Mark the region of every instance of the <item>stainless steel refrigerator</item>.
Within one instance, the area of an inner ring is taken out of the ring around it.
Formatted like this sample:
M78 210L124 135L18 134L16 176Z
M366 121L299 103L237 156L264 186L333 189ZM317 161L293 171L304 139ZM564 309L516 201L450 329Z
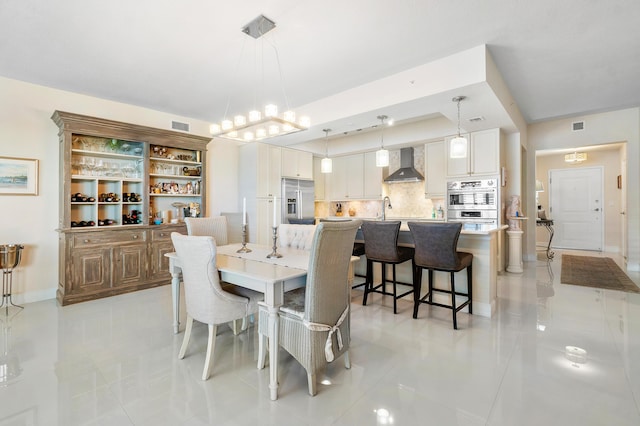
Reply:
M314 187L314 182L309 180L303 180L282 178L282 223L301 224L315 224Z

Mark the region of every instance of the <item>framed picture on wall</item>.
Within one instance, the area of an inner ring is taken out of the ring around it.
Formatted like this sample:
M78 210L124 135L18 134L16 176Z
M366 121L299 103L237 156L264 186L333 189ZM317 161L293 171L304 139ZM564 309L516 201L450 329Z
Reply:
M38 168L39 164L37 159L31 159L4 157L0 157L0 195L38 195Z

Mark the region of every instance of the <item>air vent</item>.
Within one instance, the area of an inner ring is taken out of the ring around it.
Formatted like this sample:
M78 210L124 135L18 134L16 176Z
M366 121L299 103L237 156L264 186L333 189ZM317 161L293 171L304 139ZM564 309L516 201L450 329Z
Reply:
M483 121L486 119L482 116L476 116L478 117L473 117L468 119L469 122L478 122Z
M189 132L190 128L190 126L188 123L184 123L175 121L172 121L171 124L171 128L174 130L178 130L182 131Z
M584 130L585 126L585 122L583 121L579 121L577 122L573 122L572 125L572 131L580 131Z

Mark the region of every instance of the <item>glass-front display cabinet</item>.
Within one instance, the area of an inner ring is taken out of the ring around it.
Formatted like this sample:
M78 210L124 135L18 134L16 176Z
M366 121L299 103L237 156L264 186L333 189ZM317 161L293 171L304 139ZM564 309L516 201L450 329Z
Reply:
M60 158L59 275L58 301L64 305L169 283L168 261L164 254L173 250L170 238L171 232L187 233L183 218L204 216L206 203L206 146L210 138L179 132L142 126L59 111L55 111L51 119L59 126Z

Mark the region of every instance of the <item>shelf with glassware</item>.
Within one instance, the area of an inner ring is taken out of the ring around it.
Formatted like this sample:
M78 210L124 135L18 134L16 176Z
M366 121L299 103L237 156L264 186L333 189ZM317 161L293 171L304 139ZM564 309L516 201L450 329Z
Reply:
M70 190L70 219L68 227L77 228L141 224L144 216L142 168L143 160L143 143L133 142L74 134L72 140Z
M202 170L201 153L198 151L151 145L150 150L149 183L149 192L151 213L153 217L153 222L159 224L168 220L172 223L182 221L185 216L196 217L201 216L202 196L201 192L202 182Z

